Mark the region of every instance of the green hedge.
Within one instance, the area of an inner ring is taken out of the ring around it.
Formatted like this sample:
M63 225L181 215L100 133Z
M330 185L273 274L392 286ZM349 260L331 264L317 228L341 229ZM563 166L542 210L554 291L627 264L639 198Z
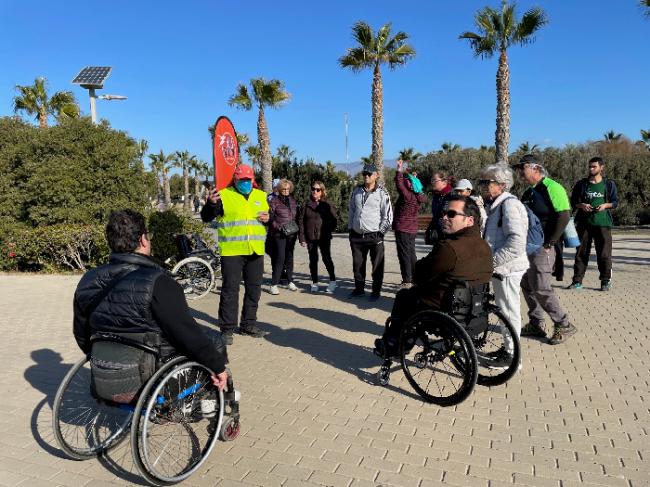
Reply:
M24 271L43 272L84 271L107 262L110 251L105 236L105 225L101 224L84 225L78 224L64 224L35 227L13 223L0 224L0 271ZM176 247L173 238L173 233L201 233L210 246L215 243L200 221L186 216L173 210L159 213L152 213L149 219L149 230L154 232L152 248L155 257L162 261L176 255Z

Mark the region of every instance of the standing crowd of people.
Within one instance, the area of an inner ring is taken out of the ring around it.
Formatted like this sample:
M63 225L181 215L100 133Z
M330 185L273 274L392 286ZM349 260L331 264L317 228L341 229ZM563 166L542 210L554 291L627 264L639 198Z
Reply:
M599 156L588 160L588 176L576 183L569 198L566 189L548 176L542 163L535 155L527 154L509 168L506 164L489 165L481 171L477 195L469 179L456 180L441 170L432 174L432 218L424 239L433 248L423 259L416 260L415 246L420 208L427 200L421 181L398 160L395 181L399 196L394 207L373 163L363 166L363 182L353 190L349 203L349 241L353 264L354 286L349 298L364 297L368 254L371 262L371 302L380 298L384 279L385 235L392 226L402 280L385 333L375 344L383 356L394 351L400 327L413 313L424 308L441 308L444 294L459 279L473 286L492 283L496 303L520 336L547 337L544 317L549 316L554 329L547 343L560 345L577 332L550 283L562 256L562 236L574 210L579 240L570 290L581 290L593 242L596 250L601 292L612 288L612 211L619 205L616 183L605 176L605 163ZM111 215L105 232L112 252L108 263L85 274L76 289L74 304L74 335L83 352L90 352L90 337L99 332L117 333L163 347L169 354L177 350L214 370L213 384L222 389L226 382L226 345L232 344L234 331L259 338L264 334L256 322L262 287L265 253L271 254L272 274L269 292L277 296L283 278L292 292L298 289L293 280L294 249L297 241L308 251L312 293L320 292L318 262L321 257L329 277L326 293L334 293L338 286L331 251L332 234L336 230L340 212L327 198L327 189L320 180L311 183L309 199L300 205L292 196L294 185L286 179L279 180L272 195L255 188L253 168L243 164L236 168L231 185L220 191L210 189L200 215L205 223L215 219L221 258L222 282L218 313L221 336L209 336L199 329L190 313L181 288L151 256L151 243L143 215L128 209ZM97 367L93 370L106 394L127 402L133 398L134 387L124 389L121 374L128 373L143 357L124 357L124 370ZM515 172L527 187L520 199L511 194ZM109 363L116 350L92 350L99 363ZM528 306L528 323L522 327L520 289ZM245 291L241 310L239 304L239 286L243 280ZM141 374L132 381L137 387L146 376Z

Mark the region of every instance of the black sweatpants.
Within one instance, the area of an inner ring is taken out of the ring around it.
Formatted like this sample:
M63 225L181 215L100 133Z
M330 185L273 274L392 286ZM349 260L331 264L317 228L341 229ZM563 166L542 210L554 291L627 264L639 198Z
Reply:
M222 331L231 330L237 327L237 317L239 310L239 286L243 276L245 291L240 323L241 326L256 324L258 304L261 296L261 286L263 278L264 264L264 255L253 255L243 256L221 256L222 283L218 313L219 325Z
M592 241L594 242L595 246L598 267L600 275L599 279L602 281L611 279L612 271L612 244L611 227L606 227L594 226L587 223L578 222L576 228L580 241L580 245L577 250L575 260L573 282L581 283L585 275L591 251Z
M366 272L367 255L370 254L372 266L372 293L380 293L382 287L384 274L384 245L383 236L378 232L363 234L350 231L349 239L352 253L353 265L353 271L356 291L364 291Z
M329 276L329 280L332 281L336 280L334 265L331 256L331 239L324 239L322 240L307 242L307 247L309 258L309 266L311 277L313 284L318 283L318 271L319 251Z
M398 259L403 283L412 283L412 279L417 259L415 247L416 234L398 231L395 231L395 235Z
M270 237L273 241L271 253L272 263L272 285L278 285L281 279L286 277L288 282L293 282L293 271L294 251L297 234L289 236L282 235Z

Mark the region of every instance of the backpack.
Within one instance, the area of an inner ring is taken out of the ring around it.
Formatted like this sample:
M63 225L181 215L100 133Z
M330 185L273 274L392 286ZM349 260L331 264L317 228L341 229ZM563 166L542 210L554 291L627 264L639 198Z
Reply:
M544 241L544 234L542 225L539 219L526 204L523 205L526 210L528 221L528 229L526 241L526 254L529 256L536 254L543 245ZM499 208L500 212L498 227L501 228L503 221L503 206L507 200L515 197L510 197L503 200Z

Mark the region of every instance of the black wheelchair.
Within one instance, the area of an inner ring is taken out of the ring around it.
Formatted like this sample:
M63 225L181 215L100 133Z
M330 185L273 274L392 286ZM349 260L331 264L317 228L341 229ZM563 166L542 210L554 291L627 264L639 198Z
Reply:
M204 297L216 287L216 279L220 274L220 256L216 252L209 248L199 234L174 234L177 250L176 262L171 271L172 277L182 286L186 299L198 299Z
M423 310L415 313L402 326L398 343L396 356L386 356L378 351L374 352L385 360L378 373L378 380L381 385L388 385L392 363L399 362L408 381L414 389L425 401L443 406L450 406L463 402L471 393L475 385L495 386L505 383L517 372L520 362L520 343L514 327L494 303L494 297L489 291L489 285L471 288L465 282L460 282L449 291L443 311ZM390 316L385 323L388 328L390 322Z
M225 391L220 391L211 384L211 370L183 356L174 356L162 361L159 349L115 334L101 333L91 337L92 343L116 343L134 350L141 350L155 357L156 370L140 390L138 396L128 403L118 403L98 397L93 382L90 354L77 362L64 378L56 394L53 407L53 428L56 440L63 451L74 460L85 460L103 454L121 442L129 432L133 460L143 477L153 485L169 485L181 482L197 471L208 457L218 439L225 441L233 441L240 434L239 392L235 390L230 373Z

